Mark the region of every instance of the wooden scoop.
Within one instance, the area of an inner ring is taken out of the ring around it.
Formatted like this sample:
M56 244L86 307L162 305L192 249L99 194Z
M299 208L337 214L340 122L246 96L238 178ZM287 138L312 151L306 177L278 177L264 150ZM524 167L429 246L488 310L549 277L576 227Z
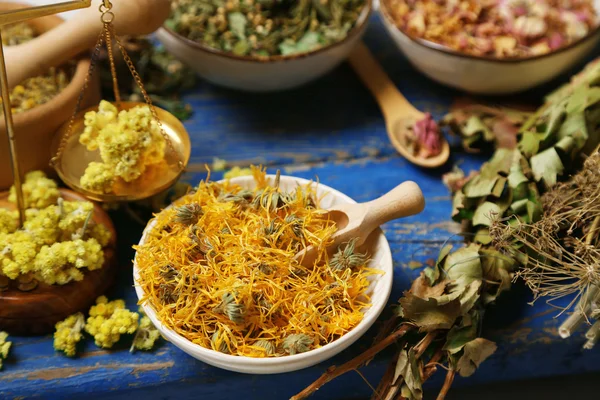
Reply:
M66 22L26 43L5 48L5 55L7 67L8 83L11 88L28 78L44 74L51 67L56 67L73 58L80 53L88 50L94 46L103 26L99 9L102 0L94 0L91 7L80 11ZM115 15L113 23L117 35L144 35L152 33L160 27L169 15L170 11L170 0L113 0L111 12Z
M332 236L333 242L329 249L334 250L341 244L348 242L352 239L357 238L356 246L362 245L368 237L376 228L385 223L392 220L418 214L424 209L425 201L421 190L417 184L411 181L406 181L379 198L366 203L338 205L328 210L329 217L337 223L338 231ZM295 258L301 265L308 266L314 265L318 253L317 248L310 246L297 254Z
M364 43L360 43L350 56L349 61L355 71L375 97L383 113L386 124L387 134L392 144L400 154L413 164L428 168L434 168L445 164L449 157L450 152L449 145L443 136L441 152L436 156L427 158L415 157L407 146L407 138L409 131L416 121L424 118L425 114L418 110L401 94L382 68L372 55Z

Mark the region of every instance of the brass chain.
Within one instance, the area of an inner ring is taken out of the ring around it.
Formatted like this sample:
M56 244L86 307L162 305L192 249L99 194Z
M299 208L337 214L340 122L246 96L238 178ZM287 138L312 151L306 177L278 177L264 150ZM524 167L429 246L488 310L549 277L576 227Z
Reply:
M111 74L113 85L113 90L117 107L121 103L121 99L115 63L113 51L111 32L109 28L109 23L105 23L104 26L105 41L107 49Z
M111 25L109 29L111 30L124 59L133 77L150 109L152 115L159 127L162 135L167 142L170 150L177 159L180 170L184 169L183 163L173 145L169 137L166 133L150 97L144 87L141 78L136 70L132 60L130 58L120 40L114 31L114 27Z
M80 110L84 95L88 88L90 80L95 70L96 64L104 39L104 34L102 31L98 37L98 38L91 57L90 64L83 86L79 94L74 112L71 116L68 125L67 130L63 135L55 156L50 159L50 166L55 167L60 159L65 148L66 144L72 133L74 123L76 116Z

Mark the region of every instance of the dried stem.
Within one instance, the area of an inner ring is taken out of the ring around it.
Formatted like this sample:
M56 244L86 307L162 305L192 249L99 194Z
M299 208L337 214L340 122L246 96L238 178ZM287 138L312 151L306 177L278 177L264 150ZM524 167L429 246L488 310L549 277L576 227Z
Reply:
M402 325L399 329L394 332L381 341L353 359L338 367L334 366L330 367L325 373L310 385L296 395L290 398L290 400L298 400L305 399L327 383L336 378L348 372L358 368L371 359L377 354L389 346L394 343L414 327L407 325Z
M415 347L415 358L420 358L435 338L437 336L438 332L434 331L426 334L426 335Z
M456 371L453 369L449 369L447 372L445 380L443 385L437 397L437 400L444 400L448 393L453 383Z
M596 321L590 328L586 333L585 336L588 339L592 339L599 338L600 336L600 321Z
M559 328L558 332L561 338L565 339L571 336L572 333L577 330L577 329L585 320L585 315L581 310L577 309L564 321Z
M596 216L588 233L586 239L586 243L587 245L591 245L594 238L594 234L598 228L598 226L600 222L600 215L599 215L597 216Z

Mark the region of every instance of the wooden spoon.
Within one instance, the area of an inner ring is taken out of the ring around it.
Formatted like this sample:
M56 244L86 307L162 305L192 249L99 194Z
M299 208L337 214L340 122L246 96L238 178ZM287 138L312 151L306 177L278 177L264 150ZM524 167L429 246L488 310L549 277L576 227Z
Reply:
M413 164L428 168L434 168L445 164L449 157L450 151L448 143L442 135L442 148L440 154L429 158L415 157L407 146L407 139L408 131L416 121L424 118L425 114L413 107L398 90L372 55L364 43L360 43L350 56L349 61L355 71L375 97L383 113L386 124L387 134L392 144L400 154Z
M62 64L94 46L103 26L99 7L103 2L99 0L94 0L91 7L80 11L66 22L26 43L5 48L5 55L7 67L8 83L11 88L28 78L44 74L51 67L55 67ZM111 11L114 15L113 24L117 35L144 35L152 33L162 25L170 13L170 0L112 0L113 7Z
M336 222L338 230L332 237L333 241L329 247L330 251L335 249L341 244L357 238L356 247L362 245L368 237L376 228L385 223L392 220L418 214L424 209L425 201L421 190L417 184L411 181L405 181L380 198L364 203L338 205L328 210L329 218ZM308 266L314 265L318 252L317 248L310 246L296 254L295 258L301 265Z

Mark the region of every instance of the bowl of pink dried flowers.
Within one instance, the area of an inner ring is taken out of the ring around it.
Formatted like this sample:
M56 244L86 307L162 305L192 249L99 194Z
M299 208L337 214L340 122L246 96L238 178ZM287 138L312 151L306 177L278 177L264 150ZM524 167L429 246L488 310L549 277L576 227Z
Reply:
M564 72L588 55L600 41L600 0L438 0L380 0L380 8L385 28L412 64L425 75L443 84L477 94L507 94L526 90L548 81Z

